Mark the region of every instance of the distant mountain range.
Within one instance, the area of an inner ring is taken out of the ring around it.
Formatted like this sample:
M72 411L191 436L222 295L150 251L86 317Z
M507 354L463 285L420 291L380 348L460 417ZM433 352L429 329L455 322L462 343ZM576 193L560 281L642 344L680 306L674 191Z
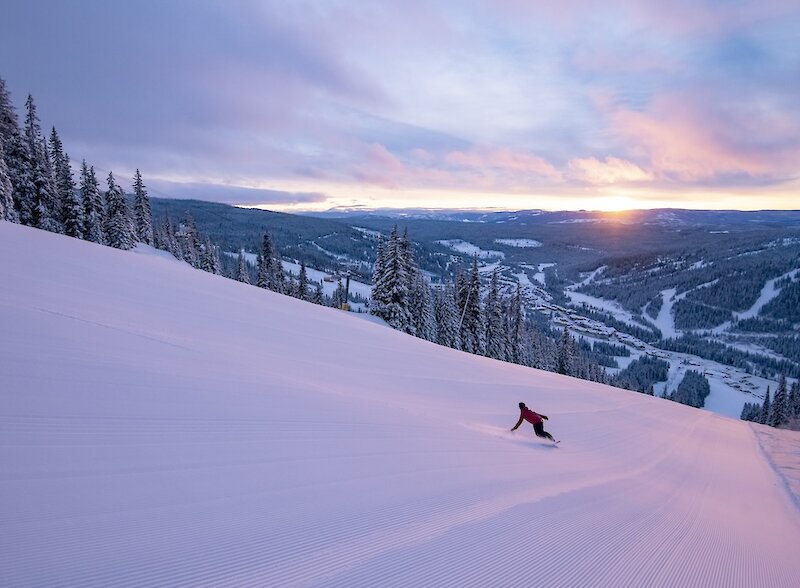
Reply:
M381 218L467 222L532 224L596 222L606 222L632 224L678 224L698 226L737 225L785 225L800 226L800 210L774 210L752 211L718 210L657 209L616 212L592 211L547 211L534 209L530 210L507 211L429 209L416 208L363 210L355 208L351 209L334 209L329 211L303 213L304 216L333 219Z

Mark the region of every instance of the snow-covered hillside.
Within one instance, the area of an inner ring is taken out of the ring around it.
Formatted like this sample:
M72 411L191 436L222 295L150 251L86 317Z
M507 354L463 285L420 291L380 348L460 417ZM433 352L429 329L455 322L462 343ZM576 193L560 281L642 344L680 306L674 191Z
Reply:
M800 514L782 479L769 464L754 431L760 427L644 395L481 358L430 344L343 312L306 303L202 272L148 248L124 252L0 221L0 575L2 586L305 586L568 586L796 586L799 575ZM520 400L550 417L546 428L563 441L558 447L535 438L527 425L510 434Z

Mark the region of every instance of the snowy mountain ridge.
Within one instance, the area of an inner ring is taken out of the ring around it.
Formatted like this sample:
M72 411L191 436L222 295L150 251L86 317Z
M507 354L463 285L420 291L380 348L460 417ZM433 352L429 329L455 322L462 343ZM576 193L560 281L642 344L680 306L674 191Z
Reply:
M0 572L7 586L102 585L528 586L535 577L552 586L794 586L800 570L793 548L800 542L800 510L763 453L766 447L776 467L796 456L796 434L730 419L649 396L470 355L428 343L333 309L320 307L202 272L144 246L131 253L0 221L0 327L0 366L4 384L0 393ZM536 438L528 425L511 434L521 400L549 417L544 426L563 442L558 448Z

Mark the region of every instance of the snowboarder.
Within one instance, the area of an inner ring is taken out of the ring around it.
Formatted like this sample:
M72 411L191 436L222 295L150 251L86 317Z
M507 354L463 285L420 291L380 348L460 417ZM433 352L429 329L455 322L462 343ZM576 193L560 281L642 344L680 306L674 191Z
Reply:
M539 414L527 408L524 402L519 402L520 413L519 420L511 430L513 432L522 424L523 420L530 422L533 426L536 436L549 439L555 443L560 443L554 439L551 434L545 431L543 427L543 420L549 420L547 416Z

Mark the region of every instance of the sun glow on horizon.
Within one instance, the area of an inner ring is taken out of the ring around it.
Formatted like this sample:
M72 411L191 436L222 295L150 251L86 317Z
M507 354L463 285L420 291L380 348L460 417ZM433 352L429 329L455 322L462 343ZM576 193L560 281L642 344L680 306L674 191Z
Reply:
M569 192L545 194L499 193L416 189L410 190L394 189L364 185L316 185L288 183L277 186L269 185L270 189L291 192L315 192L324 194L325 198L317 202L288 202L242 203L241 206L287 212L320 212L338 209L346 210L409 209L525 210L538 209L552 211L560 210L614 212L662 208L720 210L726 209L749 210L778 209L793 210L798 208L797 194L792 190L777 190L755 197L753 193L732 191L680 192L637 190L606 190L602 193L578 194Z

